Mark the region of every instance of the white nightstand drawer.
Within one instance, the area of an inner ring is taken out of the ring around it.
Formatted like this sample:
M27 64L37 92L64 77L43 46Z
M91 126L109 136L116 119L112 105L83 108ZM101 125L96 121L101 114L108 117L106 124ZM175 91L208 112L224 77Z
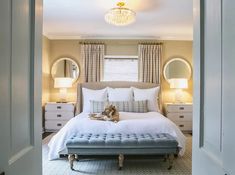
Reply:
M192 131L192 122L180 122L176 121L175 123L179 128L181 131Z
M171 112L173 113L169 113L167 114L167 118L168 118L173 121L190 121L191 123L192 119L192 113L190 112L179 113L175 113Z
M71 103L47 103L45 107L45 111L74 111L74 105Z
M45 119L48 120L68 120L74 117L74 112L66 111L46 111L45 114Z
M172 105L170 104L168 105L167 106L167 112L192 112L192 105L183 105L185 104L179 105L174 105L176 104Z
M45 129L48 130L59 130L68 122L66 121L55 121L51 120L49 121L45 121Z

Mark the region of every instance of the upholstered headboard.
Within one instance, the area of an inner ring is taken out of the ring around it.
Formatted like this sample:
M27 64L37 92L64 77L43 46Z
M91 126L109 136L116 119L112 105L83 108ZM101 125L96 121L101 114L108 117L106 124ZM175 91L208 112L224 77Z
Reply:
M127 88L134 87L138 88L143 89L151 88L159 86L158 84L148 83L137 82L119 81L115 81L111 82L98 82L86 83L78 84L77 89L77 97L76 110L76 114L78 114L82 112L83 102L82 88L84 87L85 88L96 90L102 89L106 87L117 88ZM161 92L159 95L159 99L160 110L161 108Z

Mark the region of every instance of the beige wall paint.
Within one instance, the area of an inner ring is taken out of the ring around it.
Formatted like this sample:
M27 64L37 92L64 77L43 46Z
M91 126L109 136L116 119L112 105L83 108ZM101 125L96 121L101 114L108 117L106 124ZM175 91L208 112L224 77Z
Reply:
M81 72L81 74L77 82L73 86L73 88L68 89L68 101L76 101L76 84L79 82L83 82L84 70L83 66L83 61L80 55L80 44L81 40L50 40L50 60L49 64L51 69L52 64L59 58L64 57L69 57L74 59L79 65ZM163 43L163 50L162 71L163 69L163 65L170 59L174 57L180 57L185 59L192 65L192 41L159 41ZM105 43L106 47L106 55L138 55L138 44L142 42L155 42L157 41L129 40L98 40L101 42ZM161 77L162 83L162 92L163 102L172 102L174 99L174 90L169 89L169 85L163 77ZM53 88L53 81L51 77L50 86L50 101L57 101L59 92L58 89ZM184 100L188 102L192 102L192 91L193 93L192 84L192 78L189 83L189 89L184 90ZM95 40L89 40L89 42L93 42Z
M42 63L42 102L43 106L46 102L50 101L50 88L51 90L50 83L51 79L50 76L50 45L50 41L47 37L43 36L43 42Z

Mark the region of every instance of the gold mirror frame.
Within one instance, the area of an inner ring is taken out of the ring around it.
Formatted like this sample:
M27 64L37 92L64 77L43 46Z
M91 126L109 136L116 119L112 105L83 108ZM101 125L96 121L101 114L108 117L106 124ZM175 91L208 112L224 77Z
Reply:
M192 68L189 62L182 58L173 58L169 60L168 60L164 66L163 71L163 75L166 81L169 83L169 80L166 75L166 70L170 63L172 63L174 61L180 61L184 63L188 69L189 71L189 75L190 73L188 80L190 80L192 76Z
M61 61L66 60L70 61L75 65L76 65L78 71L78 75L75 79L74 77L72 83L75 83L78 79L80 75L80 68L78 64L74 59L66 57L63 57L58 59L52 64L51 71L50 72L53 79L55 78L55 75L53 73L53 69L55 69L55 66Z

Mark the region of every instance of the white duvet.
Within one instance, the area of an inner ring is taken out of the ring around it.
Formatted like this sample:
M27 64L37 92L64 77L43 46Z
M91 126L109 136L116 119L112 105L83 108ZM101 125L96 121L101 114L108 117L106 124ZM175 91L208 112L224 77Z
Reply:
M71 119L57 134L53 136L48 145L49 147L49 153L48 157L50 161L51 160L59 158L59 152L66 148L66 142L70 137L79 133L138 133L136 134L145 133L167 133L175 137L179 144L178 146L181 148L180 155L183 155L185 151L185 145L186 139L182 132L178 128L175 124L161 114L157 112L139 113L134 113L120 112L120 121L116 123L107 121L90 120L87 113L82 113Z

